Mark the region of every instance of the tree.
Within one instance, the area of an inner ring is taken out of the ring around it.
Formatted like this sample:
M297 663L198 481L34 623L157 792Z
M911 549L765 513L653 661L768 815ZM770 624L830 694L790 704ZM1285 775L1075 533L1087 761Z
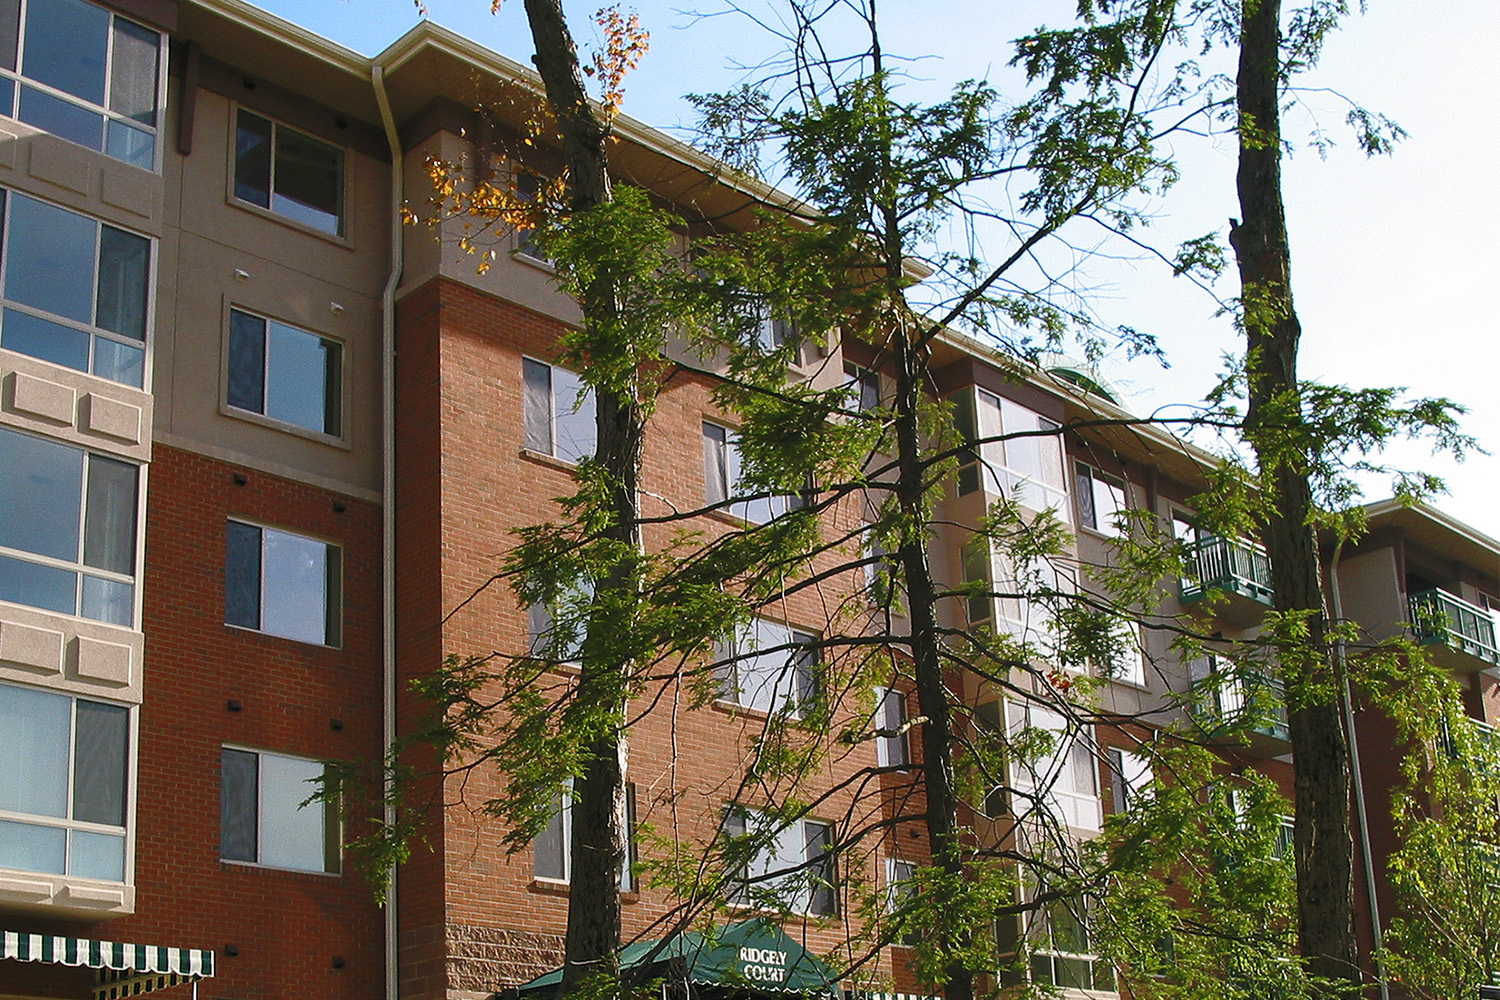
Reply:
M1055 581L1060 527L1003 499L974 528L979 547L1027 570L944 588L934 580L928 546L937 495L957 465L981 465L986 446L1060 435L1061 426L959 435L952 410L931 400L930 354L952 324L980 331L1037 326L1050 340L1072 316L1020 278L1021 265L1041 245L1078 220L1124 230L1137 221L1129 197L1170 180L1171 168L1155 153L1156 119L1181 99L1149 102L1145 83L1164 46L1183 35L1170 4L1144 4L1023 42L1022 57L1041 86L1027 101L1001 111L990 87L966 83L935 105L904 101L881 43L875 6L792 4L794 75L779 96L752 90L703 100L711 121L756 120L749 137L782 144L788 176L819 215L769 217L754 232L705 240L694 281L672 281L664 220L637 195L612 197L573 58L571 82L553 72L570 60L555 2L537 52L570 163L569 209L540 233L559 260L563 289L579 297L588 322L568 350L587 363L598 400L600 450L567 509L572 525L531 531L510 563L525 602L561 605L583 642L580 679L555 703L535 690L540 664L563 659L559 638L542 658L518 658L505 678L510 732L530 746L505 767L514 781L512 843L524 843L556 791L538 762L563 759L578 773L566 992L596 973L617 980L618 913L606 904L574 926L571 913L614 898L625 699L666 663L667 676L695 677L703 700L715 689L714 671L689 661L770 597L871 564L889 576L904 613L878 631L831 625L819 644L829 656L819 709L798 720L772 713L746 781L773 788L777 821L797 820L811 807L796 780L841 740L880 738L881 726L848 733L829 728L840 704L832 698L880 672L911 677L919 707L921 817L935 862L907 916L929 920L921 968L955 1000L967 1000L997 956L988 929L995 917L1035 913L1148 872L1146 838L1125 834L1120 853L1078 852L1056 835L1017 845L975 842L961 820L978 785L1001 786L1051 835L1059 824L1038 807L1039 790L1001 778L1004 768L1055 757L1063 738L1031 725L984 730L966 687L971 680L1062 716L1071 730L1103 719L1064 668L1112 661L1156 580L1182 575L1181 551L1122 542L1115 567L1092 567L1099 585L1073 595ZM701 334L732 355L721 398L743 413L744 483L769 495L799 490L810 468L819 473L813 502L750 530L660 554L642 552L634 497L641 433L668 303L680 323L711 314ZM911 260L942 213L967 207L972 185L1014 178L1023 211L1007 222L1018 235L993 266L965 253L930 258L957 288L943 307L924 315L908 303ZM802 341L837 327L878 354L894 385L887 404L866 414L845 393L786 383L786 361ZM942 624L935 607L968 599L1038 601L1059 626L1044 668L1034 639ZM486 678L460 669L435 684L453 723L483 725L499 702L476 694ZM849 60L825 60L817 31L830 9L852 11L867 40ZM817 534L815 517L862 493L876 498L872 522L831 543ZM785 342L770 349L746 331L750 301L798 322ZM1268 413L1269 399L1302 414L1301 399L1268 394L1251 350L1252 431L1283 429ZM727 887L687 858L670 872L693 902ZM741 867L773 830L718 840L722 871ZM884 552L819 566L816 558L865 534ZM1019 338L996 337L1022 357L1037 353ZM732 162L754 162L729 141L719 147ZM1175 766L1186 780L1209 769L1187 760ZM1285 614L1288 628L1307 625L1307 615ZM453 748L473 752L478 744L450 737ZM869 462L850 461L862 442ZM710 624L685 630L684 616Z
M1403 645L1390 649L1363 684L1365 697L1395 722L1402 756L1402 785L1392 793L1392 809L1399 846L1390 858L1387 873L1398 908L1385 933L1383 962L1394 980L1423 1000L1473 995L1477 985L1500 982L1500 951L1493 926L1500 899L1500 750L1491 731L1468 718L1453 678L1434 666L1420 648Z

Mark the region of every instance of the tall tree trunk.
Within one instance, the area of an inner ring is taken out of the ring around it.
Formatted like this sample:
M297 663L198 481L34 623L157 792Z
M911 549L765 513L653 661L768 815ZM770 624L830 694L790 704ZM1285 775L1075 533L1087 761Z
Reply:
M933 864L949 876L942 884L949 887L963 885L964 855L957 815L959 802L954 769L952 732L955 724L951 700L943 677L942 640L935 612L936 590L931 570L925 527L930 523L928 465L925 459L920 417L921 402L927 385L927 364L919 341L922 325L915 324L898 287L903 265L899 228L893 212L887 210L885 267L891 288L887 305L892 317L889 337L897 357L893 430L897 452L896 496L906 528L897 556L905 586L910 624L910 649L919 711L924 720L920 730L923 759L921 770L926 803L925 822ZM974 973L959 961L946 969L945 1000L974 1000ZM961 908L938 901L935 912L952 914ZM946 949L963 948L969 943L958 939L941 942Z
M603 717L615 722L601 726L585 750L583 775L576 785L572 811L570 891L561 994L569 994L594 976L619 977L620 917L620 873L626 861L624 712L630 665L597 654L611 645L607 635L614 629L631 627L618 609L633 609L638 598L638 570L634 562L621 562L597 582L576 696L578 711L592 714L604 708ZM611 199L607 163L608 124L589 101L580 71L576 47L566 25L560 0L524 0L536 51L535 62L562 136L564 160L568 169L570 210L582 213ZM608 536L639 552L641 543L637 504L644 417L634 392L596 388L597 443L595 461L604 469L611 484ZM582 305L586 324L617 309L617 298L606 276L586 291Z
M1265 536L1278 612L1309 612L1309 635L1304 648L1284 647L1280 658L1291 711L1289 717L1296 776L1294 845L1298 887L1298 940L1311 975L1335 981L1359 982L1358 950L1354 931L1348 750L1340 716L1334 664L1327 648L1317 541L1311 520L1312 506L1307 446L1297 425L1302 414L1296 363L1301 330L1293 305L1289 245L1281 190L1280 83L1280 0L1243 0L1237 92L1240 139L1237 189L1243 222L1232 223L1230 237L1240 272L1246 337L1249 402L1244 427L1271 497Z

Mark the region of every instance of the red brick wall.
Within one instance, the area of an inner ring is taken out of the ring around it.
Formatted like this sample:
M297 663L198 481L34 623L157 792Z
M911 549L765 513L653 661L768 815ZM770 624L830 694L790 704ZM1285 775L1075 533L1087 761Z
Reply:
M379 994L383 967L381 919L366 882L346 864L344 874L330 875L285 871L219 860L220 750L226 743L292 755L347 761L377 759L380 752L380 512L376 505L157 444L150 469L143 596L146 645L144 700L140 715L136 866L137 912L131 917L97 924L26 921L36 931L215 950L219 969L204 995L244 1000L319 997L367 1000ZM224 625L225 529L229 517L241 517L317 537L341 545L343 557L343 647L328 649ZM78 996L75 971L48 973L62 995ZM234 958L223 953L226 943L239 947ZM345 959L345 968L333 969L334 956ZM227 710L230 699L241 703L238 713Z
M524 454L522 355L553 361L561 323L454 283L434 282L406 297L399 312L399 599L403 672L448 654L521 653L527 642L525 613L504 583L489 583L514 540L513 529L557 516L553 499L573 491L573 478L567 468ZM448 989L497 990L555 964L566 917L566 891L534 882L530 850L507 856L498 842L504 830L477 810L502 788L491 773L477 772L447 783L447 814L439 848L446 875L442 902L449 938ZM638 817L662 833L700 844L713 836L763 718L715 706L691 711L672 691L630 734L630 775L637 787ZM678 371L668 380L650 424L644 455L645 514L654 515L701 506L703 499L702 421L723 418L710 402L711 383L703 377ZM856 581L845 579L795 595L764 614L815 630ZM625 936L661 936L652 924L668 915L674 901L660 891L644 890L626 898ZM409 926L426 943L436 934L435 885L406 883L422 901L403 909L403 946ZM875 764L873 744L832 757L805 794L815 796L858 768ZM815 948L831 950L845 934L838 926L808 933ZM841 795L818 809L816 819L842 820L849 798ZM678 528L669 525L648 530L647 546L660 547ZM403 951L403 975L429 996L431 982L415 973ZM728 529L721 519L703 518L691 527L713 534ZM884 864L868 855L854 861L872 877ZM442 618L464 605L442 625L438 649L428 642ZM847 553L829 553L820 562L830 564ZM876 812L893 804L871 801ZM419 957L428 970L430 951Z

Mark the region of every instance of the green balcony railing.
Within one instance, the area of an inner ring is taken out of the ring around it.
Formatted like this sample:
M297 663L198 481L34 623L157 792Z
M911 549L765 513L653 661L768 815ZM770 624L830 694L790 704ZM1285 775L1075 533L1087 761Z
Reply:
M1409 603L1412 629L1418 643L1422 645L1444 645L1491 665L1500 665L1500 646L1497 646L1495 620L1490 611L1471 604L1443 590L1435 589L1409 595Z
M1233 728L1283 742L1290 741L1290 735L1282 686L1278 680L1257 674L1243 674L1233 677L1215 675L1197 682L1193 689L1193 709L1203 727L1214 734Z
M1181 600L1185 603L1196 601L1212 590L1238 594L1267 605L1273 604L1273 593L1269 560L1264 548L1255 543L1206 535L1193 545L1190 553L1193 578L1182 581Z

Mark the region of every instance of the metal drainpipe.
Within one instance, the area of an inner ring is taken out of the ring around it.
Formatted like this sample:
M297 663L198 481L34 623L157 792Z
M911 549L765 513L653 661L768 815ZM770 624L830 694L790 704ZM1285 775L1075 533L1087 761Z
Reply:
M388 752L396 737L395 592L395 474L394 299L403 271L403 240L401 214L404 186L404 162L400 141L385 88L382 65L372 64L371 79L392 158L390 210L391 214L391 270L383 290L381 310L382 446L382 558L383 752ZM398 931L396 870L393 864L389 872L385 905L385 1000L399 1000L397 935ZM394 809L387 794L383 818L388 827L395 822ZM383 779L388 793L392 777L388 770Z
M1368 819L1357 737L1355 729L1351 691L1348 679L1345 643L1341 637L1334 641L1334 658L1342 681L1342 706L1350 756L1350 762L1367 888L1368 904L1371 918L1375 968L1381 1000L1390 1000L1389 986L1380 957L1382 945L1382 928L1375 883L1375 869L1370 842ZM1330 596L1335 625L1342 623L1343 617L1338 571L1344 541L1341 537L1336 543L1330 567Z

